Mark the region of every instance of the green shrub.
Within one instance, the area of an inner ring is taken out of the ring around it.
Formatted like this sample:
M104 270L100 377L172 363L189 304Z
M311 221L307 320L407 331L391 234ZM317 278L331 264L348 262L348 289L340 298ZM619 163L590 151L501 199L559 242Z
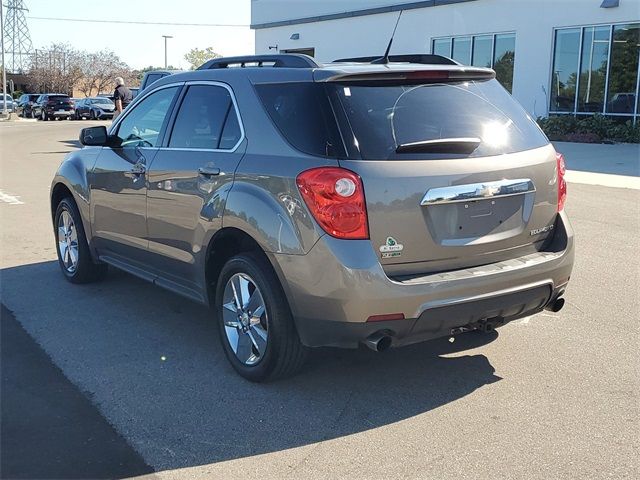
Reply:
M640 143L640 121L634 126L631 120L621 123L613 118L598 114L592 116L576 117L572 115L563 115L537 119L538 123L550 140L555 141L565 141L589 143L596 143L604 141L631 143Z

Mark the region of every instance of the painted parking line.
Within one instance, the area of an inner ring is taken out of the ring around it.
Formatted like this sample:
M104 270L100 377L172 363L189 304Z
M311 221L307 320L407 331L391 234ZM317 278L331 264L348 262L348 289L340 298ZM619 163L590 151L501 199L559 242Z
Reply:
M608 187L640 190L640 177L621 175L597 173L572 170L567 170L565 176L567 182L572 183L603 186Z
M13 205L21 205L25 203L21 201L18 196L16 196L6 193L1 190L0 191L0 201Z

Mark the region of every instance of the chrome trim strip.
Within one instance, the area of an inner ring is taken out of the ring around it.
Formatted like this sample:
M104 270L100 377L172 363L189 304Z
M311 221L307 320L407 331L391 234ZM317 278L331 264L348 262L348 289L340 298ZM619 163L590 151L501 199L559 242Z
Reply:
M518 195L535 192L535 187L531 179L517 179L513 180L505 179L504 180L453 186L434 188L427 191L421 201L422 206L465 202L500 197L504 197Z

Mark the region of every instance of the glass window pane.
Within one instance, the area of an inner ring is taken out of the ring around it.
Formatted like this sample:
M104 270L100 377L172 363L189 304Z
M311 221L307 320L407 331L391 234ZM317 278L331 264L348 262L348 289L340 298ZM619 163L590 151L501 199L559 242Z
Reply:
M492 64L492 55L493 35L486 35L474 37L472 61L471 65L479 67L484 67L491 68Z
M275 125L289 143L295 148L305 153L323 157L344 157L345 153L331 105L324 86L310 82L302 83L262 84L255 87L264 106ZM349 86L343 88L349 91Z
M639 54L640 50L640 24L631 24L627 25L618 25L614 27L609 78L609 84L607 108L607 113L622 113L633 114L636 101L636 92Z
M469 65L471 60L471 37L461 37L459 38L453 38L453 51L452 58L457 61L465 65Z
M119 125L117 136L121 147L153 147L158 146L160 132L167 114L177 91L179 87L170 87L156 91L137 104L127 115Z
M224 123L228 113L235 115L235 110L231 111L232 107L231 97L227 89L222 87L207 85L189 87L177 115L168 147L183 148L217 149Z
M493 67L496 72L496 78L503 86L507 91L512 92L513 86L513 76L515 57L515 34L500 34L495 36L495 41L494 62Z
M550 111L574 112L578 65L579 61L580 31L579 27L574 29L564 29L556 31L554 54L554 60L552 76L552 84L550 90Z
M578 99L578 111L583 112L602 112L604 104L605 87L610 38L610 27L585 27L583 35L583 39L581 69Z
M451 57L451 41L450 37L445 39L437 39L433 41L433 54L439 55L447 57Z
M333 86L349 120L347 129L352 129L358 142L362 158L366 160L398 160L413 159L420 160L450 158L454 155L480 157L511 153L539 147L547 144L548 140L525 111L500 85L496 80L447 84L366 86L352 85L347 88L341 85ZM471 153L460 154L444 153L396 153L397 146L403 144L448 138L462 138L476 137L482 139L481 144Z

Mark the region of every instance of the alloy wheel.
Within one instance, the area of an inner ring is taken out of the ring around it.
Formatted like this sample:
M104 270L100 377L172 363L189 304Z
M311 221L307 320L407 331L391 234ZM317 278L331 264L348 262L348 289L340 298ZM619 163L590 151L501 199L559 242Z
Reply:
M251 277L244 273L236 273L228 280L224 290L222 312L225 331L229 345L239 361L246 365L254 365L264 358L267 347L269 326L268 317L264 300L259 288Z
M58 246L60 257L65 268L68 273L72 274L77 270L79 256L78 245L78 237L76 227L69 211L63 210L58 219Z

